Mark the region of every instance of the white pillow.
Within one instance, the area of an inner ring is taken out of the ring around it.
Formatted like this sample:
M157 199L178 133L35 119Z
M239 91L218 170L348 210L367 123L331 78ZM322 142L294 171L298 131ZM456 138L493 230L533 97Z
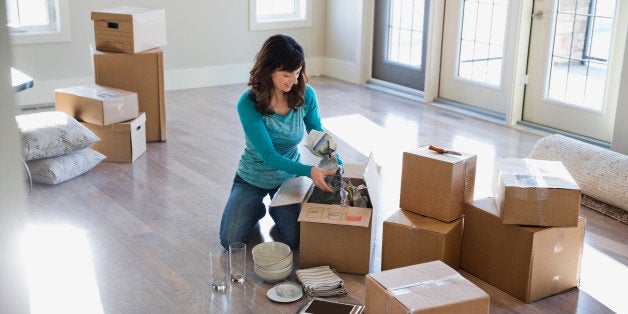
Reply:
M62 155L85 148L100 140L100 138L74 118L62 112L54 111L49 111L30 114L19 115L15 117L19 131L21 135L23 143L23 155L26 161L57 156Z
M29 161L27 163L32 177L32 181L35 182L54 185L76 177L88 171L106 158L106 156L90 148L87 148L64 155Z

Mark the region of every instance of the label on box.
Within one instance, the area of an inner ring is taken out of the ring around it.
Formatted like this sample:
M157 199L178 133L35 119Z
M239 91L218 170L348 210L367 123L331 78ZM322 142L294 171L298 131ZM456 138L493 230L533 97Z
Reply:
M98 88L96 94L99 99L113 99L117 98L122 97L122 95L118 93L111 91L99 89Z
M301 211L299 218L299 222L310 222L357 226L368 227L372 210L370 208L350 207L344 207L337 205L330 205L309 203L305 203Z

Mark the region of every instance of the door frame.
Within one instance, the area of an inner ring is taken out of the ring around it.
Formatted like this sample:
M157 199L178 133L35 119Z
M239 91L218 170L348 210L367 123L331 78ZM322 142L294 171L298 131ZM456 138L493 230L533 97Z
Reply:
M390 37L391 33L388 29L391 25L390 15L392 8L392 0L375 0L375 7L374 27L372 72L377 72L378 80L385 84L390 83L397 85L404 86L416 93L422 93L425 85L425 77L427 41L427 36L430 32L428 24L429 20L425 18L426 14L429 18L429 12L425 7L429 8L432 0L423 0L422 33L420 45L421 47L420 67L394 61L388 60L388 54L391 42ZM416 7L414 2L412 10ZM414 17L412 22L414 25Z
M599 111L589 108L585 105L572 104L563 99L554 99L549 94L550 75L553 65L552 55L555 43L556 22L560 0L550 0L534 9L549 17L533 23L538 27L530 37L538 42L538 46L531 47L529 57L537 67L530 67L531 78L543 82L527 90L526 104L523 105L524 109L523 123L552 130L565 130L560 132L578 138L584 141L606 146L612 141L614 131L613 126L618 111L619 99L619 93L621 82L617 83L622 71L624 51L628 43L624 42L628 32L628 25L625 20L628 15L628 5L622 1L618 1L613 9L615 13L612 26L613 35L611 41L604 80L605 84L604 92L602 96L604 105ZM591 121L583 125L582 121ZM540 41L536 36L543 37Z
M506 116L505 125L514 126L522 119L525 75L527 66L527 57L529 38L531 27L533 0L523 0L521 1L514 1L509 5L516 5L515 12L523 12L515 18L515 35L512 39L512 43L516 46L514 60L515 64L514 73L515 78L511 86L505 87L512 91L506 101ZM425 83L423 95L425 103L433 103L438 96L440 76L443 26L445 11L445 1L432 1L429 10L428 26L430 30L427 35L427 43L425 67ZM374 25L374 0L369 0L365 5L365 18L362 33L363 50L362 59L362 83L372 79L372 57Z
M514 71L517 79L513 80L512 94L508 102L505 125L535 131L535 129L523 126L522 116L523 112L523 101L527 68L527 61L529 38L532 23L531 19L534 0L522 0L517 3L522 14L516 19L517 29L515 43L517 47L514 59L516 65ZM440 60L442 40L442 30L444 18L444 1L431 1L430 12L428 26L431 30L428 35L426 62L426 74L423 101L431 104L438 96L440 73ZM361 26L361 50L359 54L360 64L359 83L364 84L371 78L374 17L374 0L367 0L362 2L362 8L363 18ZM618 98L616 119L611 146L613 150L628 154L628 144L620 141L628 139L628 124L624 126L617 123L628 118L628 91L623 91L628 89L628 43L625 50L620 86L620 93Z

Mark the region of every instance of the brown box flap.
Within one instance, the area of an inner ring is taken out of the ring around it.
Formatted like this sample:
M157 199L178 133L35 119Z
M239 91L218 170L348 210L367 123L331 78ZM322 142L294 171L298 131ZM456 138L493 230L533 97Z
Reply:
M449 233L452 229L456 227L457 220L449 223L444 222L428 217L404 210L398 210L389 217L385 222L390 223L407 226L419 229L424 230L435 232L441 234L445 234Z
M450 154L443 154L430 150L428 145L424 145L417 148L405 151L408 153L440 161L447 163L454 164L461 162L465 162L468 159L476 155L477 154L461 152L461 156L454 155Z
M120 133L131 133L135 130L138 130L146 121L146 117L145 113L141 112L137 118L130 120L126 121L105 126L90 123L86 122L80 122L87 126L90 130L95 131L104 131Z
M373 208L378 208L379 202L380 181L379 168L375 161L372 152L366 164L367 165L350 164L346 164L343 176L350 178L363 179L367 187ZM287 180L282 184L271 201L269 207L283 206L303 202L305 201L312 187L312 180L307 177L297 177Z

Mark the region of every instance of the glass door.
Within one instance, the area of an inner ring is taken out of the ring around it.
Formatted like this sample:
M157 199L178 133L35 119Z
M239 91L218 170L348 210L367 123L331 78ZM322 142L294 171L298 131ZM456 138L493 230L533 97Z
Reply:
M424 90L425 74L424 70L426 45L427 19L429 0L375 0L375 22L372 73L373 78L422 91Z
M529 83L526 87L523 114L523 120L607 142L611 141L617 105L618 93L628 21L628 1L612 0L535 0L531 33L528 66Z
M439 91L439 97L444 99L501 114L506 114L507 99L511 90L514 68L514 42L509 41L509 33L514 23L509 23L509 15L511 10L507 0L447 0L445 6L445 19L443 31L443 42Z

